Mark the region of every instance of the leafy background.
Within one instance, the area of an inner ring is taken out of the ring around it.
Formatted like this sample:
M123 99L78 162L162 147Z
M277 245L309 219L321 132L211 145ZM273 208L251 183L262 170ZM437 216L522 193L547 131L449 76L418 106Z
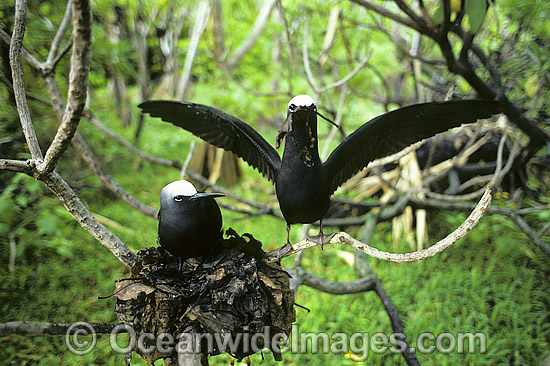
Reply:
M437 256L417 263L399 264L368 260L401 313L408 339L414 341L422 332L438 333L481 332L487 337L487 353L418 354L422 365L538 365L548 354L550 339L550 259L537 249L515 226L501 217L487 216L467 237ZM27 176L0 172L0 322L20 320L58 322L97 321L116 322L113 299L97 299L113 292L114 280L128 276L128 269L88 234L70 216L43 185ZM211 55L213 41L209 22L193 67L193 87L185 96L192 101L213 105L252 124L270 142L284 117L288 96L255 97L234 81L256 90L267 91L273 83L296 94L311 92L305 80L288 68L288 55L282 51L282 62L271 63L273 50L278 47L284 28L280 19L272 16L261 38L231 73L233 81L217 66ZM345 75L354 67L348 57L372 51L370 66L352 80L344 120L349 131L383 111L375 97L386 89L379 75L392 75L407 69L394 43L374 26L377 18L346 2L316 1L312 2L284 1L287 16L300 30L308 20L310 53L319 54L330 8L339 5L346 19L330 55L334 63L320 68L321 72ZM132 42L124 35L114 44L108 40L107 25L113 18L115 4L125 9L131 28L138 15L145 19L153 9L170 12L170 1L94 1L94 38L89 107L108 127L133 142L138 114L138 62ZM548 113L548 82L550 31L546 21L550 8L545 0L503 0L490 7L478 40L486 48L497 50L501 44L500 32L521 30L520 48L526 51L504 60L502 68L505 83L519 105ZM311 310L310 314L297 308L297 323L303 332L392 333L388 318L375 293L335 296L300 287L295 301ZM133 210L108 191L70 148L57 168L93 213L135 251L155 243L157 222ZM179 171L140 160L83 120L79 129L101 160L106 171L135 197L156 208L161 187L178 178ZM12 336L0 338L3 364L57 364L122 365L123 357L112 352L107 335L101 335L94 351L86 356L75 356L67 350L63 336ZM64 1L28 1L30 15L24 44L38 59L44 59L64 11ZM146 119L137 146L145 152L170 159L185 160L193 137L177 128L153 119ZM254 234L269 251L284 241L285 223L269 216L247 217L224 209L224 227ZM306 251L304 269L338 282L356 278L353 267L340 253L349 249L331 246ZM283 355L285 364L296 365L404 365L401 355L371 352L362 360L356 355L304 353ZM0 119L0 156L12 158L28 158L15 109L9 104L10 90L0 87ZM259 9L254 1L223 1L226 47L234 47L246 37ZM254 170L242 163L243 177L232 189L239 195L262 203L277 204L271 186ZM116 69L125 76L131 103L132 125L123 126L109 87L109 77ZM50 107L31 99L31 113L42 147L51 140L58 124ZM466 215L449 212L428 213L430 241L441 238L460 224ZM412 250L405 241L392 245L390 223L379 224L372 242L381 249L400 252ZM158 81L163 66L157 37L149 36L151 87ZM25 82L29 93L47 98L42 79L26 67ZM188 14L182 17L184 35L177 46L186 51L194 17ZM8 1L0 7L0 21L4 27L13 23L13 1ZM66 88L68 64L66 56L58 67L58 81ZM253 364L276 364L270 354L252 356ZM14 272L9 272L10 241L17 244ZM528 216L530 222L548 222L549 210ZM413 84L408 76L402 89L391 92L412 96ZM423 51L426 59L440 56L432 44L424 44ZM467 97L472 92L467 84L456 79L461 95ZM213 366L229 363L227 355L210 359ZM192 13L196 2L182 1L172 4L183 5ZM326 93L318 105L326 104L338 94ZM299 241L300 230L294 227L290 241ZM326 136L330 127L320 123L320 136ZM492 203L504 206L512 204L503 198ZM136 355L132 364L144 364ZM542 96L535 101L531 98L537 91ZM292 259L286 259L282 265L292 266ZM353 199L354 192L339 193ZM429 3L435 13L438 3Z

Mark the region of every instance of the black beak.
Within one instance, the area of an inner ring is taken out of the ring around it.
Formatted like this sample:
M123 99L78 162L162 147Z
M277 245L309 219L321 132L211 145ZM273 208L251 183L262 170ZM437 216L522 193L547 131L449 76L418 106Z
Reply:
M306 107L298 106L295 110L290 113L295 113L299 111L312 111L320 117L328 122L337 128L341 127L340 126L330 119L326 117L319 112L315 109L311 109L311 107Z
M204 193L200 192L202 193L195 193L192 197L191 195L190 200L198 200L210 197L213 198L225 196L224 194L218 193Z
M330 123L337 128L341 127L333 121L324 116L320 113L316 111L316 114L325 120Z

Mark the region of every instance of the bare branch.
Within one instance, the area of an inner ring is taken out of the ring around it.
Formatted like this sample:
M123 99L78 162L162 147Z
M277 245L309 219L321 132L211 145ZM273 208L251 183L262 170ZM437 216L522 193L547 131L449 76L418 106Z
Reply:
M285 11L282 5L282 0L277 0L278 7L281 17L283 21L285 31L285 35L287 46L288 55L291 65L299 72L302 77L307 78L306 76L298 66L296 60L294 53L294 47L288 22L285 15ZM292 90L292 69L293 68L289 67L289 72L288 81L290 90Z
M26 99L23 77L23 72L21 56L22 43L24 37L26 22L26 0L17 0L15 6L15 16L13 32L10 45L10 63L12 71L12 75L14 94L21 123L23 132L30 152L33 159L42 159L43 157L36 135L32 122Z
M72 10L72 0L68 0L65 12L62 21L59 26L58 30L50 47L49 53L47 58L46 63L50 67L55 64L54 60L57 58L60 45L65 33L69 26L71 18Z
M60 60L65 56L72 47L73 41L72 36L68 41L64 48L60 51L52 62L51 67L52 70L55 69Z
M351 1L360 5L381 15L381 16L389 18L399 23L414 29L421 32L421 28L417 24L413 22L409 19L401 16L390 11L385 8L378 5L373 4L366 0L351 0Z
M226 64L227 68L230 69L235 67L248 51L257 41L261 34L268 20L272 10L275 5L277 0L266 0L259 12L256 18L249 35L242 43L232 54Z
M539 237L545 235L548 231L550 228L550 222L546 224L542 229L537 232L537 234ZM546 208L547 207L543 208L546 209Z
M333 46L337 28L339 17L340 19L340 7L337 3L337 5L332 7L330 11L329 20L327 26L319 60L320 65L323 66L325 65L328 59L328 53Z
M383 7L373 4L366 0L350 0L385 17L416 30L421 33L433 39L438 45L443 55L449 71L461 76L485 99L492 100L498 98L505 113L511 121L530 137L531 143L527 145L527 149L522 154L522 160L526 160L542 147L546 141L550 141L548 134L525 116L504 94L500 87L500 76L494 73L494 68L489 65L484 56L474 44L470 49L478 56L486 68L496 80L492 80L500 89L494 88L480 77L464 53L462 59L456 60L453 50L448 38L448 32L451 31L460 36L464 45L468 43L468 35L458 27L452 27L449 20L450 10L449 0L443 1L444 19L441 29L435 31L427 26L419 17L414 16L415 20L422 23L417 23L392 12ZM404 10L405 3L401 0L393 0Z
M517 227L521 230L536 244L537 244L544 253L550 256L550 244L545 241L538 235L536 231L532 229L526 221L517 213L512 211L507 216L515 223Z
M355 239L346 233L342 232L335 234L328 244L346 244L356 248L364 252L368 255L379 259L396 262L405 262L421 260L432 256L444 250L455 243L464 236L477 224L484 214L491 201L491 188L487 186L485 193L474 209L464 223L446 237L430 247L416 252L401 254L390 253L381 251ZM318 245L317 243L313 242L306 238L300 242L292 246L295 248L284 255L287 256L294 254L299 251Z
M193 140L190 145L188 154L185 160L181 169L180 174L181 179L185 179L186 173L186 172L194 154L196 146L196 140Z
M106 173L92 151L85 142L81 135L76 132L72 142L80 156L85 161L100 180L109 190L140 212L148 216L156 219L159 211L139 201L129 193ZM64 102L62 97L56 80L53 74L46 74L45 79L48 91L52 100L52 104L57 115L61 118L63 112ZM117 136L129 146L133 147L131 144L108 129L89 112L90 119L94 121L97 126L101 126L103 131L107 133L111 136Z
M521 210L511 210L496 206L487 207L486 214L496 214L505 216L512 220L520 230L521 230L537 245L548 255L550 255L550 245L544 241L536 231L531 228L525 220L521 216L521 214L530 212L525 209ZM449 202L447 201L443 202L432 199L420 199L416 197L411 197L410 202L415 206L432 209L453 210L470 210L473 208L473 204L461 202ZM537 209L548 209L545 205L544 207L540 207Z
M225 35L223 25L223 17L221 0L212 0L211 3L212 15L213 23L214 45L214 55L217 62L223 62L223 56L225 52L224 47L224 43Z
M34 68L38 70L40 70L41 66L41 63L35 58L21 45L21 52L24 59ZM11 36L7 33L1 28L0 29L0 39L4 41L9 45L11 42Z
M176 168L181 170L182 164L177 160L170 160L150 155L142 151L137 148L127 140L121 136L117 134L104 125L90 110L86 110L85 115L94 126L121 145L129 150L136 155L145 160L158 164Z
M393 34L388 31L381 20L379 18L378 23L378 29L384 33L392 42L398 50L409 58L421 61L422 63L436 66L440 66L445 65L445 62L435 59L428 59L424 58L419 55L414 55L409 52L403 45L403 43L407 43L407 41L397 34Z
M71 68L69 78L70 79L67 104L60 126L53 141L47 151L43 162L38 168L41 173L47 173L53 171L59 159L67 148L77 128L85 106L88 88L88 78L90 69L91 55L91 44L92 18L89 0L73 0L73 48L71 60Z
M308 46L309 32L309 27L306 21L302 48L303 62L307 81L316 94L320 94L325 92L331 89L341 86L345 84L367 65L371 55L372 55L372 51L368 53L358 66L347 75L341 79L323 87L319 88L313 76L310 65L309 60Z
M306 78L311 87L315 92L316 94L320 94L319 88L314 78L310 67L309 58L308 48L309 30L308 22L306 20L303 40L302 49L303 63L306 75Z
M31 100L34 100L46 105L51 106L51 105L50 101L45 98L43 98L40 96L30 93L26 92L26 97ZM2 82L9 90L13 92L13 85L10 80L6 77L4 75L0 74L0 82Z
M404 342L405 348L400 350L408 366L419 366L420 364L417 358L415 353L411 351L409 344L406 341L403 324L399 316L398 309L393 303L390 297L385 290L380 282L381 281L376 281L375 290L381 301L390 319L391 324L393 332L396 337L399 341Z
M507 135L503 135L497 151L497 162L495 172L491 175L485 176L489 181L488 185L492 187L497 186L508 172L509 172L513 165L515 157L518 155L520 148L520 141L516 140L509 155L506 165L502 168L502 157L504 138ZM479 197L484 191L483 187L471 193L460 195L449 195L432 192L426 190L422 190L426 195L440 200L453 201L470 200ZM472 183L466 182L458 187L460 188L474 183L477 181L481 181L480 177L476 177L471 180Z
M35 160L31 159L24 161L18 160L4 159L0 159L0 169L7 170L29 174L31 173L33 169L36 162Z
M95 219L68 184L54 171L48 174L43 174L39 177L57 197L64 206L71 214L79 224L108 249L121 261L130 267L135 260L136 256L121 240Z
M403 0L394 0L394 1L403 12L408 15L411 20L421 28L423 28L423 24L425 24L422 18L415 13L414 12Z
M44 75L44 80L50 99L52 107L57 116L59 121L62 121L64 113L65 107L65 101L63 97L54 73L53 72Z
M187 89L191 74L192 67L201 36L206 26L209 15L209 8L208 1L204 0L199 3L191 36L188 49L185 60L182 74L180 78L176 96L178 100L182 100Z
M68 330L77 323L49 323L41 322L19 321L0 323L0 338L14 334L23 334L35 336L42 335L66 335ZM116 326L123 325L122 323L87 322L84 323L92 327L95 333L110 333ZM126 328L121 328L120 330L121 334L126 332Z
M72 141L74 146L77 150L82 159L86 162L95 174L108 189L138 211L156 220L158 212L157 210L139 201L129 193L105 172L97 160L94 153L88 146L82 136L78 133L76 133Z
M136 255L117 237L95 219L82 203L69 185L53 170L76 130L86 99L90 60L91 38L91 14L89 2L85 0L80 0L73 3L74 43L71 66L68 103L63 115L64 102L57 83L51 69L44 77L52 102L55 111L58 116L63 116L60 128L46 155L45 162L41 161L42 156L37 144L33 156L39 154L37 159L23 161L0 159L0 168L25 173L44 182L48 187L58 198L79 224L106 247L125 264L132 265ZM17 13L18 23L14 30L11 58L14 75L14 90L24 96L24 87L21 81L22 72L21 65L21 45L24 28L25 6L18 2ZM26 106L26 99L18 99L18 110L22 118L25 135L29 136L26 131L32 130L34 134ZM43 71L45 66L35 61L30 54L25 53L26 60L38 70ZM26 110L26 118L25 112L19 109L19 101ZM0 37L5 38L5 34L1 33ZM32 141L29 146L32 152Z
M295 277L299 278L299 284L308 286L317 290L335 295L341 295L357 293L374 290L375 286L375 279L368 277L357 280L344 282L338 282L327 280L321 277L305 271L300 266L287 270L293 279Z

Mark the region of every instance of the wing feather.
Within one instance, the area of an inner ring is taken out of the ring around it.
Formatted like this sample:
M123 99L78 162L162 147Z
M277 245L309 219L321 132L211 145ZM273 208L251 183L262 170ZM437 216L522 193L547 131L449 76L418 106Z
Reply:
M163 121L170 122L190 132L213 145L232 152L240 157L274 183L281 161L280 157L276 150L257 132L247 124L239 119L210 106L185 102L157 100L159 101L148 101L141 103L138 107L142 109L142 113L147 113L154 117L160 117Z
M375 118L364 124L346 138L331 154L324 165L329 182L329 193L332 194L337 188L372 161L395 153L416 142L430 137L462 124L474 122L500 112L497 102L474 100L460 101L436 102L413 105L398 109Z

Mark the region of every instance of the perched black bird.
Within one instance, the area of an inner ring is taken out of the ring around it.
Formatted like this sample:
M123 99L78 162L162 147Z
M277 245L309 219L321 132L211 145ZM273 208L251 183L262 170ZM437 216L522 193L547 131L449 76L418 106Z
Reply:
M314 100L308 95L298 95L290 100L286 119L277 137L276 145L278 149L281 139L286 139L282 161L276 150L250 126L237 118L212 107L194 103L171 101L147 101L139 105L143 112L161 118L191 132L209 143L234 153L259 171L275 184L277 197L287 224L287 237L286 244L290 245L289 238L290 225L297 223L310 223L320 220L319 242L323 245L322 219L329 207L330 197L338 187L373 160L395 153L416 142L465 123L470 123L499 112L498 104L494 102L473 100L425 103L405 107L379 116L364 124L351 134L334 150L326 161L322 164L318 152L317 119L318 112Z
M160 205L158 234L160 246L179 257L184 258L207 255L222 236L222 218L220 210L214 198L225 195L217 193L198 193L194 186L189 182L184 180L179 180L169 184L162 189L160 196Z

